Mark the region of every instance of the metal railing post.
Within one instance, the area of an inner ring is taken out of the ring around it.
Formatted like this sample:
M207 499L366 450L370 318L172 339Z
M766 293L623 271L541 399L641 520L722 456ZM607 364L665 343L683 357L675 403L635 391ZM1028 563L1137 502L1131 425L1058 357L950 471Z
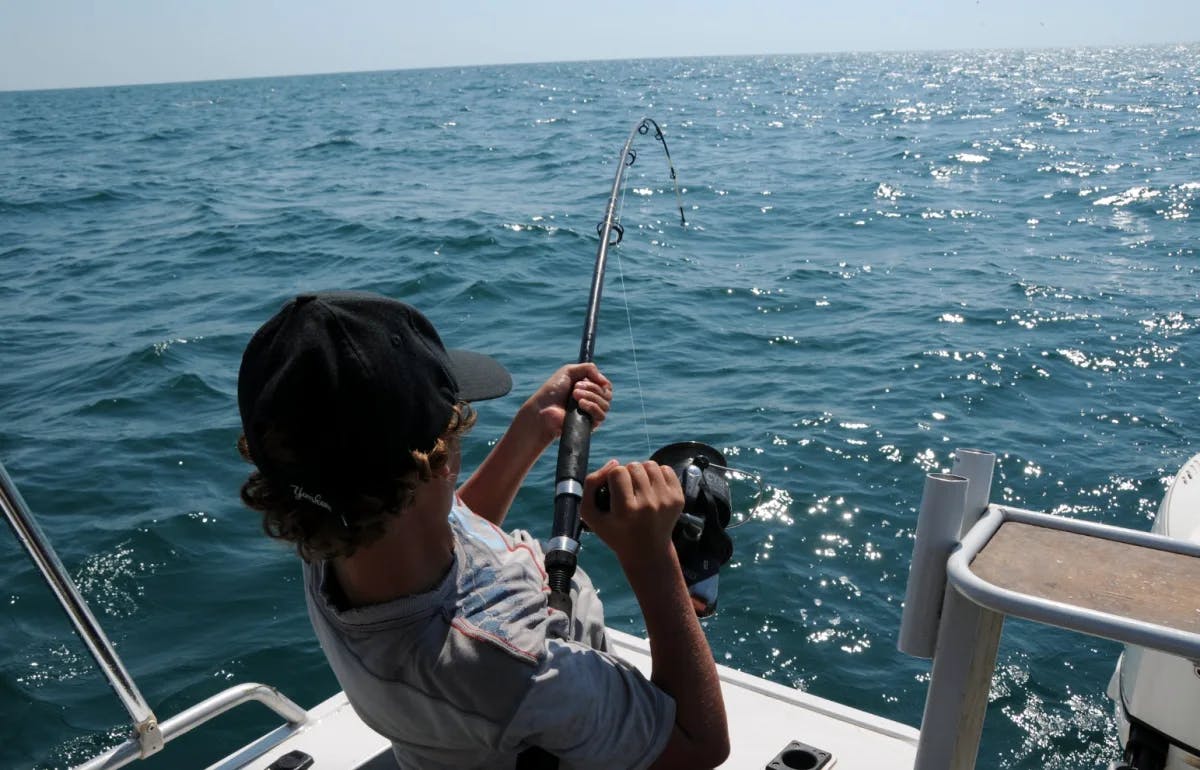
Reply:
M85 601L37 524L4 466L0 462L0 508L18 540L27 551L66 613L72 624L133 720L133 735L139 746L143 757L162 749L163 742L157 720Z

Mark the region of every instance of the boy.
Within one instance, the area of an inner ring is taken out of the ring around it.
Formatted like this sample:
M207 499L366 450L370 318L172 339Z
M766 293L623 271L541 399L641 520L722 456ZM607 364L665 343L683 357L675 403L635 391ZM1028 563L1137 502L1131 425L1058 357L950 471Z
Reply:
M354 708L366 724L391 739L400 768L512 768L537 753L550 752L566 768L692 768L717 766L728 753L727 730L715 664L691 606L670 537L684 498L673 470L653 463L607 464L586 478L582 518L617 556L647 619L653 664L651 681L607 650L601 605L585 575L576 574L573 619L547 607L542 548L527 532L499 529L526 473L560 432L568 400L573 398L598 426L608 413L612 386L593 363L563 366L523 403L504 435L472 476L458 487L462 439L475 420L469 402L505 395L512 386L508 373L495 361L479 354L446 350L429 320L409 305L369 293L330 292L297 296L263 326L247 345L239 374L238 397L244 432L239 448L257 467L242 488L243 502L262 513L267 534L294 543L303 560L308 613L327 658ZM611 486L611 512L599 514L590 503L603 482Z

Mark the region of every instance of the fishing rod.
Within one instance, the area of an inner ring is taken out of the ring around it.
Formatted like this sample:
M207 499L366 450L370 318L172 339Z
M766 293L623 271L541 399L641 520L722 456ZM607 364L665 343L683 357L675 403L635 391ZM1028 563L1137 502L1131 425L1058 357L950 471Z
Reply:
M559 445L556 478L552 537L546 550L545 562L550 590L549 606L571 615L570 582L576 570L582 525L579 514L588 462L592 421L573 398L569 402ZM662 144L674 186L681 225L686 225L676 172L662 130L653 119L644 116L635 124L621 151L613 184L603 219L597 226L599 242L580 347L579 364L593 361L598 316L608 249L616 246L623 240L624 230L618 219L617 205L625 171L637 160L637 152L632 146L636 138L653 132L654 139Z

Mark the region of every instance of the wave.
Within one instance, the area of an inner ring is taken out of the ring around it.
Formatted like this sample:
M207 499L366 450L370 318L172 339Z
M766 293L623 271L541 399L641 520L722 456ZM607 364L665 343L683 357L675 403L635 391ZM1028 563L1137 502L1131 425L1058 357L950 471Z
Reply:
M175 127L155 130L149 132L137 138L135 141L139 143L158 143L185 140L194 136L196 131L188 127Z
M301 155L356 150L361 150L365 147L348 136L335 136L335 137L304 146L297 153Z
M67 210L79 210L87 208L130 203L142 200L140 196L124 191L108 189L82 190L48 192L33 200L0 199L0 213L52 213Z

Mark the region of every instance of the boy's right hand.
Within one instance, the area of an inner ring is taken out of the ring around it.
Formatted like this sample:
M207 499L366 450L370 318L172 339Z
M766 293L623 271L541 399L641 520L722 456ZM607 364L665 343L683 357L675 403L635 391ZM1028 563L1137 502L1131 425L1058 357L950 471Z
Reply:
M580 516L595 534L611 548L622 564L628 566L637 560L658 558L671 549L671 534L683 508L684 498L683 490L673 468L650 461L629 463L623 466L612 460L586 477ZM598 511L595 506L595 492L607 482L610 492L610 511Z

